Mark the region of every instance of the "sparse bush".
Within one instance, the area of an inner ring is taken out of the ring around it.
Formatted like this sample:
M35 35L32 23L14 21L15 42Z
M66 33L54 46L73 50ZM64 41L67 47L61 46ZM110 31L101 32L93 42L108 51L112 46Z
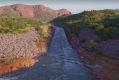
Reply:
M97 49L97 42L93 41L95 40L90 40L88 46L88 50L91 51L96 51Z
M29 31L31 27L40 27L42 24L43 23L38 20L32 19L28 19L20 17L13 15L8 14L0 16L0 33L9 33L16 34L23 33Z
M102 56L102 52L100 51L96 51L96 60L100 59Z
M0 33L6 34L7 33L15 34L19 34L27 32L31 30L31 27L34 27L38 32L40 36L39 38L41 42L42 41L43 41L45 37L47 37L49 33L47 33L43 32L43 27L46 27L42 25L45 25L43 24L47 25L46 28L47 26L49 31L48 32L52 30L53 27L52 26L50 23L42 22L39 20L35 19L31 19L23 18L15 15L9 14L5 14L7 15L1 15L0 18Z
M79 39L79 41L84 43L85 41L86 43L86 38L82 36L80 36Z
M59 22L63 21L61 22L63 22L65 26L64 27L65 30L69 30L70 31L76 35L78 35L81 29L82 28L87 27L91 28L103 39L111 39L118 38L119 36L119 10L115 10L108 9L104 10L97 10L89 11L85 11L81 13L69 16L64 18L64 17L59 19ZM67 28L69 29L66 29Z
M7 59L9 60L5 59L2 59L4 60L0 60L0 66L3 65L5 65L14 64L16 61L12 59Z

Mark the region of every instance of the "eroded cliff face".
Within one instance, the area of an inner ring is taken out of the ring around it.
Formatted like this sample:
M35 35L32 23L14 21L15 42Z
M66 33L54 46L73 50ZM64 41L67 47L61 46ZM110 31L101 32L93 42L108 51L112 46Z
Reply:
M0 14L5 14L9 13L19 15L17 16L21 16L27 18L37 18L43 20L51 20L59 16L65 15L69 15L72 13L66 9L56 10L54 10L43 5L28 5L18 4L14 4L16 5L6 6L0 7Z

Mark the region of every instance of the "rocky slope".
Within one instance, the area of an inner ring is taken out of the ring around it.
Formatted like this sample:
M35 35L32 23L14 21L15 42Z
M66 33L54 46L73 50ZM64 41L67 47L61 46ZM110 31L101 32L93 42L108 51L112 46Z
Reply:
M53 31L53 26L49 23L47 23L37 19L31 19L20 17L20 15L17 16L12 14L6 14L6 16L3 12L4 15L0 15L0 75L2 75L12 71L15 71L24 68L29 67L35 64L36 60L36 58L40 56L45 54L46 53L48 49L48 45L50 41L51 37L52 29ZM5 13L9 13L10 9L5 7L4 10L8 9L8 12Z
M27 18L37 18L43 20L51 20L59 16L66 15L72 14L71 13L71 12L65 9L55 10L54 10L43 5L28 5L18 4L14 4L16 5L6 6L0 7L0 14L8 14L9 13L14 14Z
M0 34L0 54L1 52L0 57L4 57L8 56L9 57L11 56L14 57L12 56L21 57L19 56L24 57L32 57L38 54L39 53L40 53L38 48L37 46L39 39L38 40L39 35L33 28L33 30L24 34L14 35L16 34Z
M10 72L16 71L21 69L33 66L36 62L37 57L44 55L47 52L49 44L51 38L52 30L54 29L49 28L49 25L43 25L42 28L43 26L42 30L43 28L43 33L44 33L48 33L47 37L46 34L44 35L46 36L42 39L42 34L39 34L37 30L36 31L34 27L31 28L31 30L25 33L19 34L7 34L3 33L5 34L0 34L0 76L6 74ZM42 40L43 41L40 40L41 38Z

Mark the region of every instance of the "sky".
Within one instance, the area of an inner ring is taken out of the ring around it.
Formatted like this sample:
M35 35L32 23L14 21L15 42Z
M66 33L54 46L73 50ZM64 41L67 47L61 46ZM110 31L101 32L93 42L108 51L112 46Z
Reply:
M0 6L3 6L15 4L22 4L37 5L44 5L53 9L58 9L65 8L69 10L73 13L75 14L76 13L83 12L81 11L88 10L98 10L102 9L100 10L105 9L119 9L119 0L0 0Z

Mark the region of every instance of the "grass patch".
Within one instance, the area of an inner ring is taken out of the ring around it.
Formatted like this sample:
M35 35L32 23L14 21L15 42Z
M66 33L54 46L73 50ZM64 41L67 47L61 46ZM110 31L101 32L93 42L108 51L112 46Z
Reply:
M24 68L28 68L32 66L36 63L36 60L28 57L19 57L21 58L8 59L0 60L0 75L4 75L8 73L16 71Z
M2 59L4 60L0 60L0 66L6 65L15 64L16 62L16 60L10 59Z

